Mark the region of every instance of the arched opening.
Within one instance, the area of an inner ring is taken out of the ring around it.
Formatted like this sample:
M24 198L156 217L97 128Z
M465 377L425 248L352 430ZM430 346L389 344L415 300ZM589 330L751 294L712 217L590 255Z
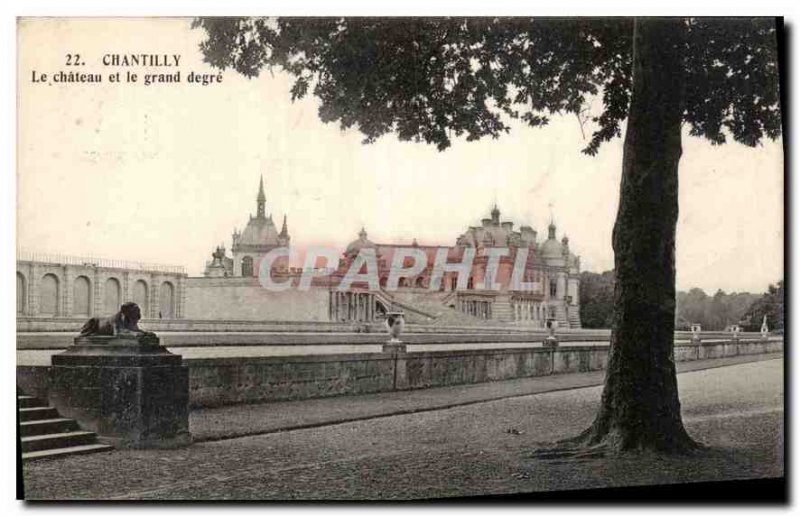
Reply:
M174 287L172 283L168 282L161 283L159 290L159 318L174 318Z
M73 290L73 315L80 316L89 316L91 313L91 287L89 279L85 276L80 276L75 279Z
M53 274L45 274L41 281L40 288L39 313L43 315L57 315L59 312L58 308L59 292L59 279Z
M26 281L24 275L17 271L16 276L16 298L17 314L20 315L27 313L27 286Z
M416 281L416 287L420 288L424 288L425 284L425 280L424 276L420 276L422 277L418 277Z
M253 262L253 258L249 256L242 257L241 263L242 277L250 277L254 276Z
M139 306L143 317L145 317L149 313L148 294L148 288L146 282L140 279L135 282L133 286L132 297L133 301Z
M103 313L106 315L110 315L119 311L121 304L121 293L120 284L117 279L112 277L107 279L104 286L103 307Z

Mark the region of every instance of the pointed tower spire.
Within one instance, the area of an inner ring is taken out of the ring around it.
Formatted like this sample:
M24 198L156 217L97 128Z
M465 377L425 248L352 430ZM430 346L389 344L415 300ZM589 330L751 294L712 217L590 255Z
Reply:
M282 228L280 234L283 237L288 236L287 220L287 216L285 215L284 214Z
M290 238L288 233L287 218L286 214L284 214L282 227L280 232L278 236L278 241L279 245L284 246L289 246Z
M257 198L257 218L265 218L265 207L266 199L264 191L263 180L263 176L261 176L259 184L259 190Z
M554 222L553 211L553 204L552 202L548 204L550 212L550 223L548 227L548 239L552 240L556 239L556 226Z

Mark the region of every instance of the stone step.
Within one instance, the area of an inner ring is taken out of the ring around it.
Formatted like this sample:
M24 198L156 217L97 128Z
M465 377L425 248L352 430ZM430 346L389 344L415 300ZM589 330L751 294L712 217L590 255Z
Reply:
M43 406L47 404L43 403L37 398L33 396L23 395L18 395L17 398L18 408L28 408L32 407Z
M79 426L75 420L66 418L55 418L22 422L20 422L20 435L24 437L36 435L54 434L78 430Z
M58 418L59 415L56 409L57 408L40 406L40 407L19 408L19 420L22 422Z
M94 432L80 431L70 431L61 433L38 435L21 437L22 452L25 453L60 448L65 448L84 445L96 444L96 435Z
M579 312L577 308L570 308L568 315L569 327L579 329L581 328L581 324Z
M93 453L98 452L109 451L113 449L111 446L103 444L90 444L86 445L74 446L67 447L28 452L22 454L22 460L27 462L28 461L62 457L71 455Z

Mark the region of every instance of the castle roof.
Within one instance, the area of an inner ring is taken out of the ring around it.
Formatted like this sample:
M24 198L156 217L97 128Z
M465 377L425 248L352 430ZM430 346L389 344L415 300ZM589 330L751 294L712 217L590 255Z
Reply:
M367 234L363 226L359 234L359 238L351 242L346 248L345 255L351 256L352 255L357 255L361 249L368 248L376 248L375 244L367 238Z
M251 217L241 234L237 243L240 245L278 245L278 231L271 217L260 217Z
M250 216L249 221L241 233L234 233L233 251L235 251L243 246L248 247L252 247L275 246L280 245L279 238L279 232L271 216L266 216L265 204L266 200L264 191L263 178L259 182L258 194L256 199L257 207L257 211L255 216ZM286 232L286 222L284 217L284 232L283 237L288 239L288 232Z

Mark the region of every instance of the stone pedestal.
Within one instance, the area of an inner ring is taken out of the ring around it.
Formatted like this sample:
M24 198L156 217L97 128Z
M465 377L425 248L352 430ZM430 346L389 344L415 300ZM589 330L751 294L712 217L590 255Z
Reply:
M407 348L406 343L399 341L394 341L390 340L383 344L383 352L387 353L407 353Z
M392 339L383 344L383 353L391 353L393 361L393 388L396 390L404 390L408 388L407 365L407 344L397 339Z
M157 335L148 333L111 336L92 336L76 338L73 346L61 353L52 356L53 379L50 400L63 416L76 419L86 429L97 433L101 441L120 447L137 448L167 448L184 446L191 443L188 422L188 366L183 365L181 356L173 354L160 344Z

